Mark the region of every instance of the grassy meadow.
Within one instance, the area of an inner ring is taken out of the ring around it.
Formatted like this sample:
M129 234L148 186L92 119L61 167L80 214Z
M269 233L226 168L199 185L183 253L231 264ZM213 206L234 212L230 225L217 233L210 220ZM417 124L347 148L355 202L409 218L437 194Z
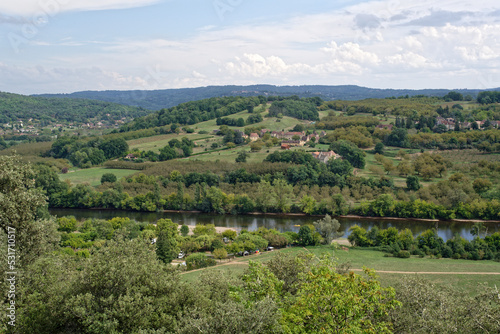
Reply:
M347 251L329 246L313 246L309 247L292 247L245 257L238 257L231 261L218 261L218 266L183 273L181 277L188 282L195 282L203 271L219 270L228 275L241 275L248 266L250 260L264 263L274 257L279 252L297 254L306 250L319 257L325 254L334 255L339 263L349 263L352 270L358 272L364 267L370 268L376 271L380 281L386 286L391 286L405 275L417 275L426 279L435 284L453 287L473 294L479 291L481 284L486 283L491 286L500 284L500 274L495 275L489 274L462 274L466 273L500 273L500 263L492 261L480 261L445 259L440 259L412 257L408 259L403 259L392 257L385 257L383 252L367 249L349 247ZM404 273L384 273L380 271L406 272ZM425 274L431 272L437 274Z
M108 173L112 173L116 175L118 180L123 177L130 175L138 171L135 170L121 169L94 168L85 169L71 170L65 174L60 174L60 179L64 181L68 180L73 184L89 183L92 186L100 185L100 181L103 174Z

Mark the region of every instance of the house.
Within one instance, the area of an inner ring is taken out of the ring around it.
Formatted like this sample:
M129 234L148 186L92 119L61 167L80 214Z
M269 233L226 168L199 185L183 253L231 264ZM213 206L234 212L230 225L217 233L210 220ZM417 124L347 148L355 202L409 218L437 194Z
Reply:
M304 136L303 139L304 140L307 142L308 142L313 138L314 138L314 142L318 143L320 138L320 136L318 134L314 133L307 136Z
M471 123L469 122L464 122L462 123L461 124L461 128L464 129L471 129Z
M305 141L299 140L286 140L282 141L281 145L295 146L303 146L305 143Z
M133 160L135 160L138 158L133 154L131 153L127 155L126 154L125 159Z
M280 139L284 138L284 132L282 131L272 131L271 134L271 136L276 138Z
M376 128L381 129L386 129L392 131L393 128L393 124L380 124L376 126Z
M291 140L295 136L299 136L297 137L301 138L306 135L305 134L304 132L286 132L283 136L283 138Z
M249 137L252 142L258 140L260 138L258 134L256 133L251 133Z
M336 159L342 157L333 151L328 151L330 152L313 152L312 154L314 158L324 163L326 163L331 159Z

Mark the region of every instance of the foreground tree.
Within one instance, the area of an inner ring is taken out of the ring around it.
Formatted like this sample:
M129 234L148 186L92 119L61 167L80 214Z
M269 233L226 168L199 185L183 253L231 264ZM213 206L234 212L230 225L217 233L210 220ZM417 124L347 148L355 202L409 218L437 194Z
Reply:
M397 299L402 302L402 307L391 311L386 319L394 323L394 330L398 333L420 333L424 334L453 333L498 333L500 328L500 301L498 289L485 286L478 287L480 291L474 298L457 290L436 285L426 280L416 276L404 276L395 286Z
M304 280L293 302L283 308L282 323L286 333L391 333L392 323L383 319L389 311L401 304L394 299L395 291L391 288L382 288L380 284L375 278L374 272L367 269L364 270L365 277L351 272L347 274L340 274L336 272L335 265L329 260L323 259L317 266L313 266L305 275Z
M19 157L0 156L0 237L3 245L7 246L7 236L10 232L10 239L15 238L14 250L17 258L16 267L20 268L29 264L42 255L54 249L59 241L59 237L54 219L42 219L48 216L46 198L41 189L35 188L35 175L31 166L21 162ZM2 252L7 252L6 247L2 247ZM8 261L2 261L3 265Z
M196 299L189 288L179 283L171 269L159 262L142 239L129 240L119 239L115 241L108 241L87 260L83 261L60 255L53 255L43 258L30 267L27 273L27 283L20 292L24 307L18 310L18 323L16 327L17 333L37 333L41 334L68 333L104 334L111 333L139 333L146 330L159 329L158 333L173 332L176 328L177 313L185 309L191 309Z

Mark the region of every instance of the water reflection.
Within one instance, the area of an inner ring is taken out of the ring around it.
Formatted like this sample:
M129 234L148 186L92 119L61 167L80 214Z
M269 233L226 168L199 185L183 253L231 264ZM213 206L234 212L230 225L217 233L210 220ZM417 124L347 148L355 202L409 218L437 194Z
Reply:
M238 229L246 229L252 231L262 227L270 229L274 228L282 232L289 231L299 232L300 225L314 222L319 217L291 216L267 216L263 215L255 216L248 215L230 216L213 215L193 213L179 213L133 212L118 210L90 210L68 209L50 209L51 214L58 216L63 216L70 215L74 216L79 220L90 218L109 219L116 217L127 217L139 222L148 222L153 223L162 218L168 218L175 222L188 225L205 224L213 224L216 226L233 228ZM438 235L446 241L457 234L468 240L472 240L473 236L469 233L472 223L466 222L426 222L411 220L388 220L378 219L374 220L359 218L340 218L341 229L344 233L344 237L348 237L348 229L352 226L356 224L366 229L369 229L376 226L381 229L385 229L389 227L395 227L401 229L409 228L415 236L420 234L429 228L436 227L438 231ZM500 223L485 223L489 234L500 231Z

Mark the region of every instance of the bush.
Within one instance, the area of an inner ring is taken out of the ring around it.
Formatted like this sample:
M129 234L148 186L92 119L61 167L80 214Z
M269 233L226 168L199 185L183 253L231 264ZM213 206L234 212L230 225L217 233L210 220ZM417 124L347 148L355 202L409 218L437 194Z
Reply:
M180 232L182 236L187 236L189 233L189 227L186 225L182 225L180 229Z
M405 250L402 250L397 253L397 257L402 258L410 258L410 252L409 252Z
M75 217L73 216L69 216L67 217L61 217L57 219L59 227L58 228L59 231L66 232L70 233L76 230L76 226L77 222Z
M190 254L186 259L186 263L187 269L188 270L203 268L216 265L216 261L213 259L206 256L205 254L201 253Z
M115 174L111 173L106 173L102 175L101 180L101 184L108 182L113 183L117 181L117 178Z

